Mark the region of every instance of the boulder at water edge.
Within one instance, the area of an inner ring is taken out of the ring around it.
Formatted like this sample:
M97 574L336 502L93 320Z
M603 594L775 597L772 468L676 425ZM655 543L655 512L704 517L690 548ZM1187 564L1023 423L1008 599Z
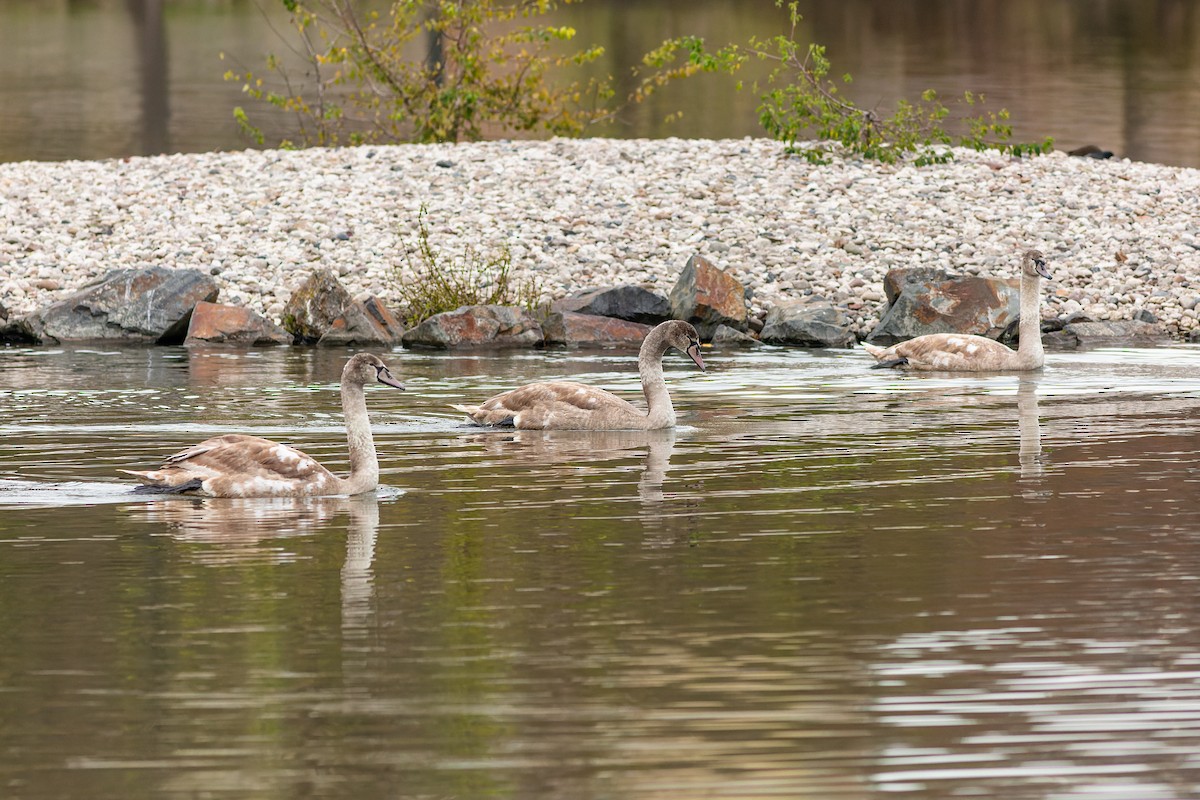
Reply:
M946 279L940 271L903 275L893 275L897 270L891 270L885 280L885 292L890 285L897 292L876 327L866 339L873 344L889 345L921 335L933 333L955 333L984 335L995 338L1014 320L1019 318L1019 281L1015 279L1001 279L970 276Z
M172 269L164 267L112 270L97 281L35 312L21 323L34 340L56 342L106 340L167 344L183 342L194 306L199 302L216 300L220 289L210 275L196 269Z
M293 337L282 328L251 309L235 306L202 301L197 303L191 317L184 345L205 344L265 345L292 343Z
M402 326L392 312L386 308L377 297L372 296L363 302L353 302L347 306L341 315L334 319L316 344L323 346L347 346L351 345L368 346L378 345L391 346L399 342L402 334Z
M652 326L615 318L566 311L551 313L543 324L544 344L549 345L562 345L584 347L640 347L647 334L652 330Z
M355 303L331 269L316 269L309 277L292 295L285 307L282 317L283 328L294 336L297 342L310 344L318 342L332 326L334 321L345 314Z
M559 312L573 312L604 317L611 317L647 325L656 325L671 318L672 310L671 304L667 297L640 286L630 284L590 291L559 300L553 304L553 310Z
M1061 330L1044 335L1043 340L1046 347L1060 349L1071 349L1106 346L1143 346L1166 340L1168 335L1156 324L1135 320L1118 320L1114 321L1086 321L1070 322L1064 325Z
M844 314L836 306L827 302L795 301L778 305L771 309L767 315L760 336L763 342L771 344L829 348L843 348L855 346L856 339Z
M463 306L455 310L434 315L403 334L402 342L405 347L456 348L503 348L536 346L543 342L543 334L540 324L524 310L516 307L496 305Z
M670 294L671 311L674 318L688 321L696 327L701 339L709 340L719 324L723 324L740 331L746 330L748 313L744 287L740 282L699 255L695 255L688 260Z
M748 334L722 324L717 326L711 337L711 344L715 347L753 347L762 345L759 340Z
M392 313L376 298L372 297L363 302L355 301L330 269L317 269L294 293L285 307L283 315L283 327L301 343L326 346L371 345L392 346L399 340L401 326Z

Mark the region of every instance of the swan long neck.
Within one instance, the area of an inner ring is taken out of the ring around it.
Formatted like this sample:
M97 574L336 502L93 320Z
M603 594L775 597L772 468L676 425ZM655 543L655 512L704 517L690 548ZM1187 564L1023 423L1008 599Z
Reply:
M665 383L662 361L668 346L663 335L657 330L649 335L643 343L639 353L638 365L643 391L646 398L648 409L647 421L651 428L674 426L675 422L675 414L670 396Z
M366 405L364 387L360 384L343 378L341 386L341 398L347 433L350 467L350 475L342 482L347 494L356 494L377 488L379 478L379 466Z
M1040 367L1044 362L1044 350L1041 338L1041 319L1040 308L1042 280L1038 275L1022 271L1020 294L1020 312L1018 353L1025 362L1034 367Z

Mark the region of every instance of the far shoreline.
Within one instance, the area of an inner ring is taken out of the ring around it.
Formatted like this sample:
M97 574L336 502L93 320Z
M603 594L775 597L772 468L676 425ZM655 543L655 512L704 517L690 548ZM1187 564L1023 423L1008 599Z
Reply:
M604 286L634 282L666 293L688 258L699 253L746 285L753 314L760 316L780 302L818 294L843 309L860 338L873 327L883 306L882 277L892 267L932 266L956 273L1010 277L1023 247L1040 247L1053 265L1055 280L1048 286L1044 314L1114 320L1153 317L1170 337L1185 338L1200 325L1200 229L1195 222L1194 198L1200 195L1200 169L1052 154L1023 159L959 149L950 164L922 167L882 165L850 157L819 167L787 154L777 141L734 139L565 139L456 144L367 146L293 151L251 150L105 160L0 163L0 207L7 228L0 236L0 300L12 316L26 314L115 268L139 266L196 267L210 272L221 286L221 302L244 305L276 321L292 291L317 267L333 268L350 291L391 300L390 284L411 277L404 249L413 245L419 211L424 206L431 244L446 256L508 248L516 278L536 281L545 301Z

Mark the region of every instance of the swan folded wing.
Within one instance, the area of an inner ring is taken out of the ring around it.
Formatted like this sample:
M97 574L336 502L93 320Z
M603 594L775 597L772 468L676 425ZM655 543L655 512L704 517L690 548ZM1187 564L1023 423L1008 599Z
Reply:
M251 496L292 496L319 493L336 493L337 479L316 461L302 452L282 444L257 437L235 434L213 438L168 457L160 469L141 472L128 471L155 485L166 487L181 486L191 481L200 480L200 493L228 497Z
M626 417L644 417L645 413L626 401L604 390L573 382L544 382L527 385L493 397L478 406L456 406L478 425L511 426L524 429L543 429L554 423L556 427L571 427L590 428L602 425L611 427L612 423Z
M904 359L910 369L964 371L984 371L1008 369L1015 366L1016 353L1001 343L982 336L950 334L928 334L898 344L884 351L891 358Z

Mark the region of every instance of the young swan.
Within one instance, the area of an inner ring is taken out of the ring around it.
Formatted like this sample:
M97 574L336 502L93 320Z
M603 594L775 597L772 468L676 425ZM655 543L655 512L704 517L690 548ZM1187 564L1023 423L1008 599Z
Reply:
M374 490L378 485L379 467L365 402L364 385L376 382L398 389L404 388L379 358L362 352L350 358L341 374L341 396L350 453L350 475L342 479L299 450L259 437L237 434L229 434L212 438L167 458L159 469L144 471L120 470L141 478L143 482L134 492L180 494L220 497L277 497L353 495Z
M478 406L453 405L468 415L470 423L488 426L510 426L520 429L569 430L648 430L673 427L677 420L663 376L662 359L668 349L674 348L688 355L703 372L705 368L700 352L700 343L695 329L685 321L671 320L658 325L646 337L640 349L638 367L648 408L645 412L607 391L574 382L544 382L534 383L493 397Z
M932 371L1023 371L1039 369L1044 365L1044 349L1041 341L1040 318L1041 278L1051 279L1043 254L1035 249L1023 253L1021 273L1020 296L1019 348L1015 351L996 341L982 336L944 333L923 335L885 348L863 343L863 348L878 361L872 368L900 367L908 369Z

